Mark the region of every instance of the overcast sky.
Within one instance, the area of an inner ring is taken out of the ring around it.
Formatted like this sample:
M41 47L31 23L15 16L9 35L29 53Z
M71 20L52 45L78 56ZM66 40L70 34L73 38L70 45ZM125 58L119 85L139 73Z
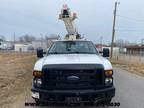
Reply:
M96 43L100 42L100 38L102 35L103 39L103 42L109 43L111 41L112 27L113 14L114 4L115 0L0 0L0 35L4 35L9 40L13 39L13 34L15 33L17 38L22 35L26 34L30 34L39 37L40 33L45 34L59 34L64 37L66 33L67 33L63 22L59 20L58 21L58 16L61 10L62 5L64 4L68 4L68 5L71 9L71 11L77 12L78 16L78 18L75 22L76 27L77 27L80 34L85 36L87 39L92 40ZM118 6L118 10L117 15L120 15L117 17L116 26L117 29L116 34L116 40L118 39L122 39L127 40L133 42L140 42L141 39L144 38L144 0L118 0L120 1L120 5Z

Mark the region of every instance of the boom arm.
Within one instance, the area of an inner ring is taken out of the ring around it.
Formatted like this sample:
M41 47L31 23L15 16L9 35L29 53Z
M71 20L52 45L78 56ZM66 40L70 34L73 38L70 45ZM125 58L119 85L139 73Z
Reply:
M63 7L59 16L59 19L63 21L64 21L65 26L68 33L67 37L68 35L68 39L77 39L77 37L79 34L77 32L75 27L74 26L73 22L77 17L76 13L71 13L70 9L66 6L68 5L63 5Z

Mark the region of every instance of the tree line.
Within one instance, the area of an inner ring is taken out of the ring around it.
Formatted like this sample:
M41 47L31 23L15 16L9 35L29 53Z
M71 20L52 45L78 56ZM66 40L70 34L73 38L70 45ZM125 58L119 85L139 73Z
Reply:
M31 43L32 41L35 41L35 40L47 40L49 37L55 37L58 36L60 37L59 35L56 34L50 34L48 37L46 34L45 36L41 36L41 37L36 37L32 35L26 34L19 37L17 37L18 38L14 37L14 39L12 41L26 42L26 43ZM0 35L0 41L6 41L6 37L2 35ZM16 38L16 39L15 39Z

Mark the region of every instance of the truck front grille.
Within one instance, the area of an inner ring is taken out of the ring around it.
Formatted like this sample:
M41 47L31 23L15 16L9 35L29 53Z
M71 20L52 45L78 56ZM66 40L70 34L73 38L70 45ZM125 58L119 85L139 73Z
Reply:
M47 68L43 69L44 73L44 79L43 77L44 83L44 88L48 89L59 90L70 90L87 89L94 89L101 88L104 84L104 75L103 68L101 68L89 69L88 67L85 69L81 68L81 69L76 68L76 70L73 66L73 69L70 65L71 69L59 68L61 69L49 68L51 69ZM73 80L67 79L72 76L73 76L78 78L80 79Z

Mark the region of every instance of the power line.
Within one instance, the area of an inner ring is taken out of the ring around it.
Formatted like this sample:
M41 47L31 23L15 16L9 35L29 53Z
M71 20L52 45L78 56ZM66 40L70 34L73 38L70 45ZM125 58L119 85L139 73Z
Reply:
M139 30L137 31L141 30L144 30L144 25L143 27L141 26L132 26L126 25L128 26L124 25L126 26L117 25L117 28L115 29L120 29L124 30L122 29L135 30Z
M133 18L128 17L126 16L116 15L116 16L129 20L131 20L139 22L144 22L144 20Z
M116 31L125 32L144 32L144 28L143 30L141 29L116 29Z
M144 32L144 27L139 27L139 29L136 27L128 27L128 30L127 28L117 29L116 30L116 31L125 32ZM129 20L139 22L143 22L144 24L144 20L142 20L130 17L118 15L116 15L116 16ZM135 30L135 28L136 28L136 29ZM142 29L141 30L141 28L142 28Z

